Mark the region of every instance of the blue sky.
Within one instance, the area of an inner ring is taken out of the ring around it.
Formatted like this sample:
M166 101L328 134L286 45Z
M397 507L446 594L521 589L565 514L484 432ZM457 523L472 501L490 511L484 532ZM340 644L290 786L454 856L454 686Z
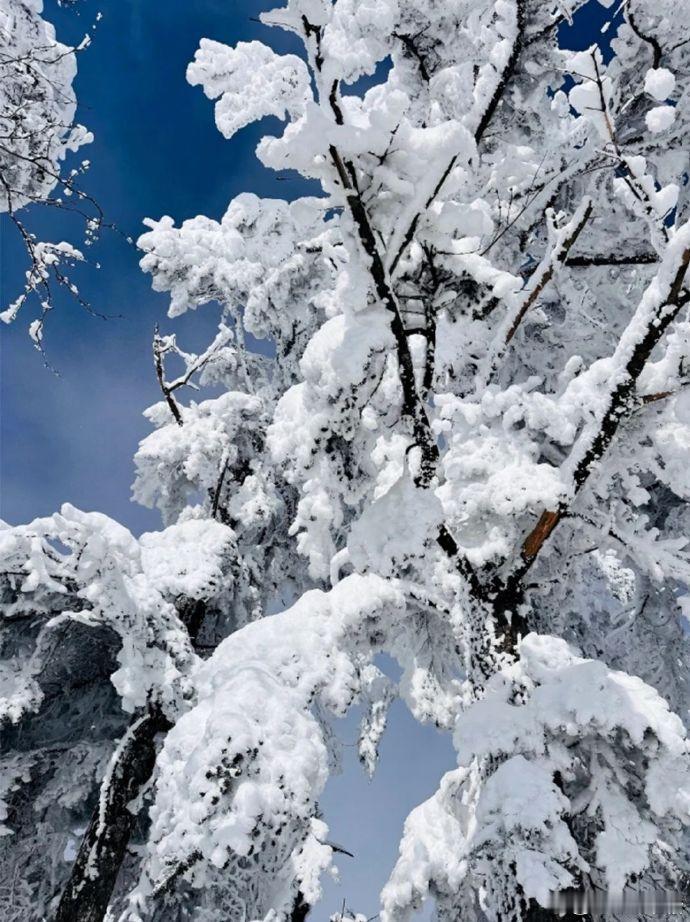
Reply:
M0 334L0 517L15 524L53 511L64 501L110 514L137 533L158 527L158 515L130 502L131 460L139 440L149 431L141 411L159 398L151 364L150 345L154 324L177 332L181 345L194 349L209 340L218 318L211 307L171 323L166 319L167 297L151 292L148 279L139 271L137 252L119 234L107 233L90 255L103 269L88 268L79 275L81 291L96 310L114 319L96 319L69 299L60 298L45 330L47 353L59 376L47 369L26 335L29 312ZM215 130L211 102L185 82L185 69L202 36L227 42L263 38L279 50L295 50L288 35L264 28L251 18L279 2L262 4L241 0L170 0L164 5L142 0L81 0L77 13L46 0L46 10L64 41L78 41L100 10L103 14L91 48L81 55L77 85L81 120L95 133L95 143L81 153L94 164L83 183L123 233L137 238L143 217L171 214L177 222L201 213L219 219L232 197L242 191L290 199L304 193L304 183L263 170L252 152L266 125L250 127L228 142ZM347 770L331 784L322 804L334 839L356 853L356 859L341 858L342 886L330 888L319 919L339 909L344 897L352 908L370 915L377 911L377 895L394 860L405 814L435 789L440 775L453 766L449 742L432 728L419 728L399 705L382 748L382 761L376 780L370 784L355 764L356 727L348 721L343 728ZM7 222L0 233L0 306L5 306L21 288L24 264L21 247ZM611 12L593 2L562 35L562 42L572 48L588 47ZM71 239L59 215L26 214L26 222L48 239Z

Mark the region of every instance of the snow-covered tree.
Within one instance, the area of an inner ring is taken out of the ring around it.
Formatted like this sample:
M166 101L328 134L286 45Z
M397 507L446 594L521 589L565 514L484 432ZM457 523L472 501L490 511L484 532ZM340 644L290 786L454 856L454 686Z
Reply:
M29 297L36 296L41 308L39 317L31 322L29 330L34 343L41 349L44 317L53 304L53 287L62 286L79 299L77 287L65 272L84 259L83 252L67 241L39 240L27 224L24 212L30 206L70 211L84 220L86 244L92 243L102 224L102 214L97 204L80 186L80 178L89 166L88 159L68 168L66 158L93 140L92 134L75 120L77 102L73 84L77 69L77 54L89 45L88 35L74 48L58 41L53 25L42 17L43 0L0 0L0 213L5 214L20 236L27 256L28 264L24 289L0 314L0 320L8 323L13 321Z
M186 76L215 102L216 125L226 138L266 115L286 120L282 135L263 137L256 152L266 168L295 171L320 185L321 194L287 203L240 194L222 217L151 221L139 244L155 290L170 292L172 317L191 309L220 309L218 335L200 355L187 352L173 336L156 336L152 351L163 400L146 412L154 429L136 453L135 498L162 511L166 530L135 539L106 519L67 508L57 517L4 531L5 617L20 628L6 653L7 719L18 727L45 707L48 645L53 631L89 627L110 632L109 658L91 664L102 689L107 673L131 722L115 747L113 730L93 741L76 715L70 738L86 748L91 779L108 760L93 814L64 888L56 887L57 920L148 919L302 920L320 898L320 879L335 857L318 801L339 754L330 719L361 705L360 759L373 773L389 702L399 696L417 719L452 734L458 757L431 799L411 812L381 904L384 922L404 921L431 896L441 922L549 918L556 893L568 890L606 890L614 904L624 890L687 889L690 762L686 732L690 568L687 464L690 225L687 151L690 27L668 0L629 0L612 13L605 45L574 54L559 47L559 26L584 5L576 0L291 0L261 19L300 38L305 53L281 55L258 41L229 46L204 38ZM12 744L4 765L9 834L22 835L28 823L17 806L40 777L41 791L63 792L64 779L30 750ZM70 810L86 815L93 788L86 780ZM384 652L401 667L397 682L381 671ZM69 819L48 818L63 842ZM267 345L260 355L247 347L249 334Z

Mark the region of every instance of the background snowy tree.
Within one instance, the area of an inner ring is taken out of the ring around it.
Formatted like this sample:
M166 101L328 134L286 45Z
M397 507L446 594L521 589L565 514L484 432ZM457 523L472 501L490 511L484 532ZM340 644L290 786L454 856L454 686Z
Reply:
M36 345L41 348L45 315L53 306L54 287L63 287L80 300L78 289L65 272L84 259L83 252L67 241L40 240L27 223L28 206L63 210L82 218L86 244L91 245L103 224L103 216L97 203L80 186L80 179L89 166L88 159L68 169L65 159L93 140L92 134L75 120L77 102L73 84L77 69L77 54L89 46L90 38L87 33L78 46L70 47L57 40L54 26L43 17L43 0L2 0L0 7L0 213L7 214L23 242L28 264L23 291L0 314L0 320L8 323L14 320L28 299L35 295L40 305L40 317L31 322L29 332Z
M7 618L22 629L5 652L6 720L18 729L41 722L56 662L45 655L54 631L96 629L111 638L85 680L109 706L97 740L76 721L69 734L89 753L80 795L47 820L63 849L72 812L87 816L93 777L102 776L98 799L66 886L59 880L40 906L62 920L120 918L302 919L317 901L335 853L318 802L339 755L331 718L363 705L359 754L372 773L390 701L399 695L416 718L452 733L458 758L433 797L411 813L381 905L386 922L406 919L432 895L441 920L548 918L554 891L686 889L690 779L686 733L688 657L684 626L690 588L685 454L690 437L687 384L689 232L687 135L690 29L664 0L630 0L610 16L610 48L568 54L558 46L558 26L583 4L518 0L425 2L292 0L261 19L300 38L304 54L279 54L257 41L231 47L204 38L187 76L215 102L216 125L226 138L265 115L288 120L281 137L264 137L257 154L267 168L296 171L319 185L322 194L288 203L242 194L219 220L151 221L139 244L155 289L171 293L170 314L220 304L219 333L199 355L158 334L152 348L162 400L147 412L154 429L136 454L135 497L161 510L167 529L136 539L107 519L65 508L59 516L2 531ZM24 837L38 792L31 774L33 751L13 742L3 765L9 834ZM26 861L15 877L30 902L37 887L34 863ZM114 694L105 692L107 675L132 723L123 735ZM40 768L41 791L63 790L57 773ZM272 344L270 359L248 350L249 335ZM398 663L399 680L384 675L380 653ZM209 389L201 401L189 398L189 387Z

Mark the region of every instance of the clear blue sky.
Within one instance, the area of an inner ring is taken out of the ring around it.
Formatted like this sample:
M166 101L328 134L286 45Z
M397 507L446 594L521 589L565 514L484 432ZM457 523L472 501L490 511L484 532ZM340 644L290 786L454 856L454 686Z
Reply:
M167 299L150 291L149 280L139 271L137 252L114 233L106 233L100 245L89 254L103 266L79 273L80 288L96 311L114 316L106 321L92 317L71 300L61 298L46 327L46 349L59 377L47 369L27 337L28 311L14 326L0 330L0 517L13 524L53 512L64 501L110 514L137 533L159 527L158 515L129 502L133 454L140 439L150 430L140 413L159 398L149 353L154 324L177 332L181 345L194 349L209 339L218 318L211 307L171 323L166 319ZM95 143L81 152L93 165L83 184L125 234L137 238L143 217L171 214L178 222L201 213L219 219L231 198L243 190L271 197L293 198L304 193L305 185L294 178L281 179L261 167L252 153L266 125L250 127L228 142L215 130L211 102L185 82L185 69L202 36L227 42L263 38L279 50L296 50L288 36L252 21L259 11L278 4L237 0L171 0L163 5L144 0L81 0L77 14L46 0L46 15L57 23L59 38L77 42L101 10L103 14L91 48L81 55L77 87L80 104L79 119L95 133ZM401 707L396 707L375 782L369 783L355 764L354 748L346 750L347 770L329 786L323 805L334 839L356 853L355 861L342 857L342 887L329 887L328 898L316 916L321 919L338 910L344 897L352 908L371 915L378 910L377 894L393 863L405 814L435 789L440 774L453 766L449 742L432 728L418 728ZM0 239L0 308L20 291L25 261L12 228L4 222ZM563 45L582 49L598 39L599 27L613 13L592 2L562 34ZM70 239L59 216L26 215L27 222L48 239ZM344 740L354 744L357 728L348 721L343 730Z

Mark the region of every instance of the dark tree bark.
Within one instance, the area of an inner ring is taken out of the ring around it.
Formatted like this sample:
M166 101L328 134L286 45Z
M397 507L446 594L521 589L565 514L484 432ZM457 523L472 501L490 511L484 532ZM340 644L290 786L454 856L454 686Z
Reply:
M98 804L93 814L54 917L54 922L101 922L106 912L129 842L136 819L136 813L130 810L130 804L150 778L155 764L157 734L169 730L170 724L157 706L151 706L145 713L133 719L120 745L108 776L102 782Z
M563 922L592 922L592 917L590 913L577 914L571 910L566 910L561 913L553 909L545 909L533 900L531 900L527 910L523 915L523 922L553 922L554 919L559 919Z
M311 907L305 900L301 891L298 891L292 909L290 917L290 922L305 922L306 919L310 911Z

